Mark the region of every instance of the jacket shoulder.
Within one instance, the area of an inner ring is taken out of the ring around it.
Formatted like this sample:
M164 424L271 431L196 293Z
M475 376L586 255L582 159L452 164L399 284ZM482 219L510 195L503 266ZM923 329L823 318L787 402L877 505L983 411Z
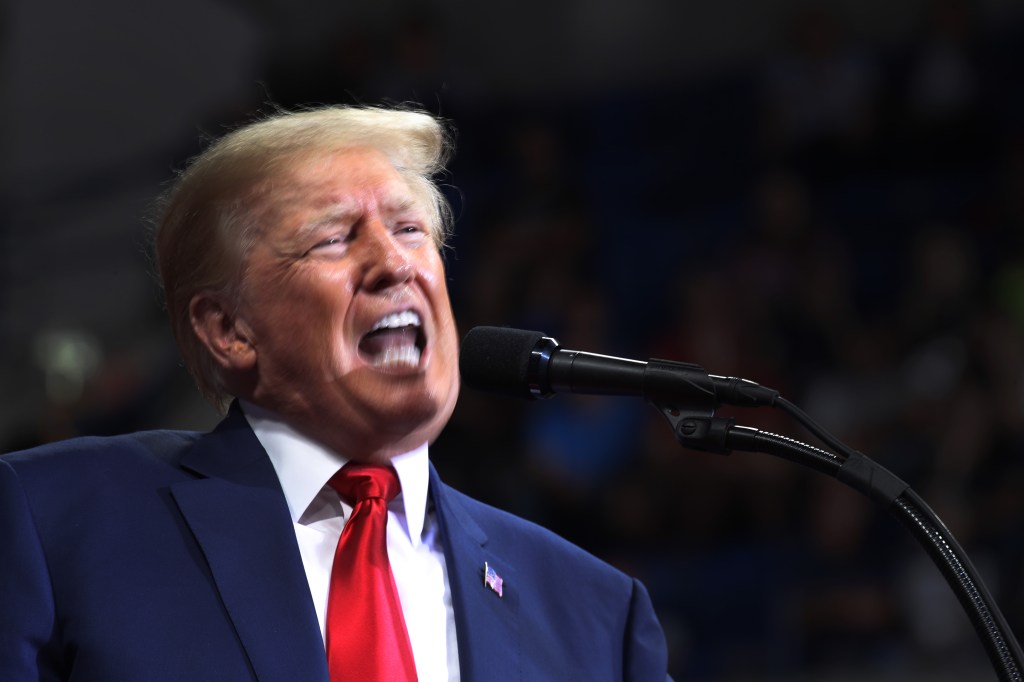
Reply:
M106 471L125 471L176 468L183 453L202 436L197 432L172 430L154 430L114 436L84 436L50 443L0 456L0 460L10 466L23 480L41 476L65 476L72 480L92 477Z

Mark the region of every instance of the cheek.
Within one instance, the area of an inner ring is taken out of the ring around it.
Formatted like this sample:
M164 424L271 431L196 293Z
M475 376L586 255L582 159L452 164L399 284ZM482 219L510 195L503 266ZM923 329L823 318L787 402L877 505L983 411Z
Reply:
M281 298L279 306L285 311L282 316L287 321L277 330L283 342L292 345L291 353L312 358L324 365L324 372L333 375L351 366L355 361L350 329L347 323L351 300L344 282L326 278L313 282L306 282L301 286L289 288L280 292Z
M460 382L458 367L459 341L457 328L449 306L445 305L443 309L438 314L438 336L439 342L437 346L438 353L441 357L442 361L438 363L441 375L439 379L440 382L454 386L456 391Z
M353 286L350 277L346 277L344 272L338 272L323 269L296 278L280 290L285 306L291 306L299 323L307 324L314 320L321 320L323 325L339 329L347 316L348 311L351 306Z
M425 288L429 293L436 317L439 337L451 353L457 353L458 337L447 289L446 274L438 252L433 252L421 271L421 275Z
M432 290L440 289L446 296L445 279L445 271L443 261L440 254L434 247L430 246L425 248L418 254L419 264L418 269L423 280Z

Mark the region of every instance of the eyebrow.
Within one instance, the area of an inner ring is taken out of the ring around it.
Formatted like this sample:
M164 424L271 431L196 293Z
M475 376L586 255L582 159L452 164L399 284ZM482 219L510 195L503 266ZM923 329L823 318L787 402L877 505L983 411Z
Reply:
M300 225L297 231L297 236L305 236L310 234L323 227L333 224L350 221L359 214L356 207L335 204L322 212Z
M298 226L288 239L294 243L301 243L316 236L319 231L332 225L342 223L356 215L355 211L338 207L334 207L318 214Z
M299 226L295 236L302 238L314 233L321 228L338 223L352 222L361 212L357 206L340 202L330 206L306 222ZM422 212L423 208L415 198L411 197L385 197L381 203L382 210L391 214L400 214L415 210Z
M422 208L414 197L387 197L382 203L382 208L391 213L402 213L416 209Z

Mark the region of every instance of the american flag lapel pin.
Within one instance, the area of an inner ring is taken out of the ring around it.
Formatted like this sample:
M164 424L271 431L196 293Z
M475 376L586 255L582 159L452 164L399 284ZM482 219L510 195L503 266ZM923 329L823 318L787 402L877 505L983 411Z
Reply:
M496 593L500 598L503 594L503 580L487 562L484 563L484 584Z

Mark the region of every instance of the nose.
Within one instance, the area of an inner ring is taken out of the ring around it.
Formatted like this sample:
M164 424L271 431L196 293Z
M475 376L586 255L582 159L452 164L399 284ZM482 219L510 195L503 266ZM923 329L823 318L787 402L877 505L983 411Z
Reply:
M378 220L375 220L365 226L363 233L363 252L364 264L363 287L371 291L383 290L407 282L413 278L414 268L409 253L395 238L387 226Z

